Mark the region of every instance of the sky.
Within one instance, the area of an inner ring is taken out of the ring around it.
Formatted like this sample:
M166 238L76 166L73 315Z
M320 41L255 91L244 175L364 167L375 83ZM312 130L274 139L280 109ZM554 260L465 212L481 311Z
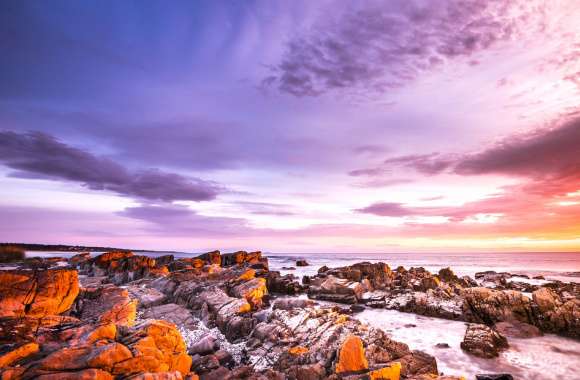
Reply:
M7 0L0 3L0 241L92 245L194 252L242 249L272 252L365 252L580 251L580 0L500 0L284 1L65 1Z

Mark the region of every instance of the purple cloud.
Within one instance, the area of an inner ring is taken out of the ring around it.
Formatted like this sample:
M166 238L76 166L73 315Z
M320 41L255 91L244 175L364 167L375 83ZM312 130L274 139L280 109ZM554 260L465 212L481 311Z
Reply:
M280 62L273 69L274 73L264 80L263 86L277 86L279 90L297 96L316 96L330 91L345 89L369 92L383 92L403 85L413 80L421 73L442 65L446 61L462 57L476 63L472 56L501 42L516 38L522 33L530 30L542 28L543 14L535 2L529 1L504 2L500 1L459 0L443 2L425 2L401 0L378 3L365 2L345 7L338 18L334 19L327 13L308 32L300 34L288 42L287 49Z
M248 225L246 220L242 218L222 217L206 216L197 214L195 211L185 206L171 204L169 205L143 205L135 207L129 207L122 211L117 213L117 215L147 222L151 224L150 232L158 233L162 235L179 236L189 236L208 237L249 234L253 231Z
M0 134L0 163L14 170L11 176L35 179L46 179L77 182L92 190L102 190L111 191L124 196L147 200L167 201L168 202L177 200L204 201L215 199L217 195L226 190L213 182L206 181L196 178L186 178L180 175L155 169L132 171L108 158L96 156L88 152L68 145L47 134L36 132L21 134L3 130Z
M374 203L366 207L359 209L353 210L360 213L372 214L380 216L397 217L401 217L414 215L417 213L412 209L404 206L400 203L390 202L381 202L377 203Z
M556 178L573 177L580 178L580 119L574 119L557 128L536 131L527 135L508 138L482 152L466 156L455 166L454 172L461 175L500 174L532 177L537 178L551 177Z

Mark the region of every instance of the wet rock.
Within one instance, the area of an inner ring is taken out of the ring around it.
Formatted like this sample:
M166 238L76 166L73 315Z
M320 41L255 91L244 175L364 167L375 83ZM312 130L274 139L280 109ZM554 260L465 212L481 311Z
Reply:
M295 265L298 267L302 267L309 266L309 263L305 260L297 260Z
M460 345L463 350L475 356L486 358L498 357L500 351L508 347L507 339L496 331L487 326L479 324L468 324L464 338Z
M514 320L513 321L499 322L494 325L494 329L504 336L518 338L529 338L541 336L543 335L541 331L535 326L525 323Z
M446 343L437 343L435 346L436 348L441 349L446 349L450 348L450 345Z
M79 292L78 275L76 270L64 269L50 269L41 271L23 270L8 270L0 271L0 317L41 317L59 314L69 310Z

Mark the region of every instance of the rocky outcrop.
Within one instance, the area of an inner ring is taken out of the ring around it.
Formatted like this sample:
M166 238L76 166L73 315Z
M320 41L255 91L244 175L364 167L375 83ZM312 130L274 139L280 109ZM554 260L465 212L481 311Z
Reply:
M39 318L51 315L57 315L69 310L79 292L78 277L76 270L64 269L49 269L40 271L30 270L8 270L0 271L0 317L21 317L26 316Z
M543 335L541 331L538 327L525 323L514 320L507 322L509 321L500 322L496 323L493 327L496 331L505 336L510 337L523 339L537 337Z
M460 345L463 350L475 356L486 358L498 357L500 351L508 347L507 339L502 335L493 329L485 325L479 324L468 324L464 338Z
M309 266L309 263L305 260L297 260L296 262L296 266L298 267L302 267Z
M576 298L570 299L566 301L562 299L559 295L549 288L541 288L533 292L532 296L535 304L536 318L536 324L544 331L559 333L565 335L576 338L580 338L580 299Z
M364 292L364 288L360 282L352 281L346 278L339 278L332 275L328 276L309 283L308 295L310 298L343 303L354 304L361 300Z
M83 289L75 303L73 314L83 321L98 323L107 323L111 322L124 326L131 326L136 322L137 300L130 298L128 290L111 285L96 288L89 288Z
M526 323L533 323L532 305L530 299L524 296L521 292L508 290L506 291L500 291L482 287L471 288L465 289L462 295L464 299L463 309L467 320L482 322L491 326L494 322L515 320Z

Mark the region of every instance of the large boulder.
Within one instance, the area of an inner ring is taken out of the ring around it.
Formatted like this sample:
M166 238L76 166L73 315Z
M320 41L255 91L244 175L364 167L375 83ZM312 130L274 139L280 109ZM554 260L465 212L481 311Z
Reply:
M364 289L361 283L352 281L345 278L339 278L329 274L319 286L310 285L308 292L308 296L314 299L325 300L343 303L354 304L358 302L363 297Z
M24 270L10 270L0 271L0 317L44 317L50 315L60 314L70 309L79 292L78 274L76 270L66 269L49 269L40 271Z
M580 299L576 298L572 298L568 300L564 300L555 292L548 288L541 288L531 293L537 310L536 317L537 319L536 324L543 330L549 332L553 332L576 338L580 338Z
M498 357L500 351L508 347L507 339L502 335L490 327L480 324L468 324L464 338L460 345L463 350L475 356L486 358Z
M516 320L522 322L533 324L534 323L531 300L518 291L508 290L503 291L480 287L469 288L464 289L462 293L464 300L463 308L467 321L482 322L491 326L494 322Z

